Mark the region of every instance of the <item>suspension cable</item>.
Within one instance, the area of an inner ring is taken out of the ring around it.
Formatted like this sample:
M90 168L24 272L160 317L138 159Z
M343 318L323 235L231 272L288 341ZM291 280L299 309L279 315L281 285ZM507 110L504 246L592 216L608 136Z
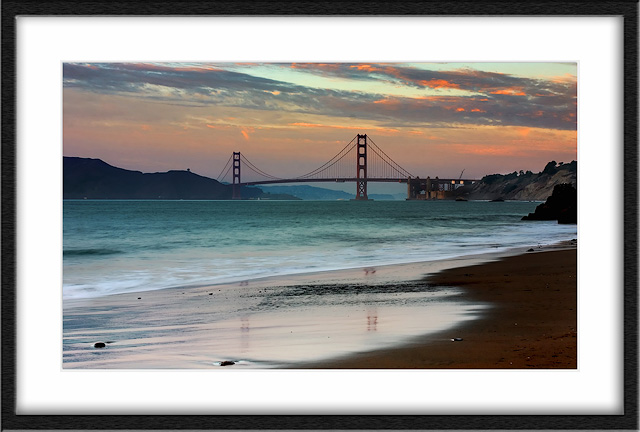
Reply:
M372 155L378 156L376 158L372 158L374 173L383 178L388 178L391 174L395 174L404 177L411 175L405 170L399 169L387 160L379 153L375 147L371 148Z
M390 165L396 169L400 174L404 174L405 176L409 176L414 177L409 172L398 164L383 151L373 140L369 138L369 139L375 148L379 150L391 163L387 162Z
M221 177L224 178L228 173L227 165L230 169L230 163L232 159L233 155L231 155L228 160L224 167L217 178L217 179L219 182ZM223 177L222 173L225 172L224 176ZM227 170L227 172L224 171Z
M250 169L256 173L264 176L273 180L281 180L282 178L271 175L263 171L258 168L253 164L242 154L241 153L241 157L243 161L247 164Z
M220 181L224 181L224 179L228 179L226 180L227 182L229 181L228 177L227 177L232 168L232 165L229 165L228 169L227 167L227 170L221 180L217 180Z
M302 179L303 178L308 178L318 173L326 168L330 165L333 165L342 159L351 149L345 151L354 141L356 138L355 136L342 150L326 163L312 171L296 178ZM343 154L341 153L346 152Z

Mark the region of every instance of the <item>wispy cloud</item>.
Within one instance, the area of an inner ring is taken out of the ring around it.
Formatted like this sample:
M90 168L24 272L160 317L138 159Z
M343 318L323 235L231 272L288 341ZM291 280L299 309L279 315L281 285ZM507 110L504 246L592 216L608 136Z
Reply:
M406 86L416 89L414 97L363 91L349 91L294 84L284 79L271 79L233 70L229 65L170 65L119 63L99 63L93 64L65 63L63 67L64 86L88 92L131 96L147 100L192 107L221 106L258 110L349 118L378 122L383 126L449 126L482 125L535 127L568 130L575 129L577 124L577 83L574 76L566 76L549 79L524 78L500 73L463 69L448 71L429 70L388 64L354 64L342 63L320 64L290 64L277 66L320 76L370 82L383 82L398 86ZM462 94L437 96L421 94L422 90L456 90Z

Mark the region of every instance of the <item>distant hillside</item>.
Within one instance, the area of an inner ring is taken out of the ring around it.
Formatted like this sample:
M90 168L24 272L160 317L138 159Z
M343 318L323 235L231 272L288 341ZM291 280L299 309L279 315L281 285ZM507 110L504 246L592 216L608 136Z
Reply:
M405 200L406 198L406 194L370 194L372 193L368 194L368 198L375 200Z
M304 200L349 200L355 198L355 194L342 191L306 185L293 185L289 186L261 186L264 192L289 194ZM368 198L375 200L393 200L400 199L404 200L406 197L404 194L397 196L390 194L368 194Z
M202 199L223 200L232 198L232 186L222 184L216 180L201 176L188 171L172 171L161 173L145 173L114 167L99 159L72 157L63 157L63 199L175 199ZM266 194L259 188L242 187L242 199L260 198L265 199L296 199L290 196Z
M290 186L261 186L262 189L271 193L282 193L292 195L304 200L328 200L351 199L355 197L355 195L346 192L306 185L292 185Z
M544 201L551 195L555 186L559 184L571 184L577 188L577 162L573 161L567 164L550 161L541 172L535 174L530 171L525 172L521 171L505 175L494 174L483 177L480 182L459 188L453 193L454 197L462 197L472 200L491 200L495 199L516 200L537 200Z

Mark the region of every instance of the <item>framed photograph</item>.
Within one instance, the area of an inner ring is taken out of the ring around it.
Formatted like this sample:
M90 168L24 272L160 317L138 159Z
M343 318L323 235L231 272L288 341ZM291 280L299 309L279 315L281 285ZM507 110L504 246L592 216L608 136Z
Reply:
M3 7L3 293L3 428L8 429L624 429L638 428L637 405L637 2L603 3L510 4L423 2L392 6L352 4L142 3L4 2Z

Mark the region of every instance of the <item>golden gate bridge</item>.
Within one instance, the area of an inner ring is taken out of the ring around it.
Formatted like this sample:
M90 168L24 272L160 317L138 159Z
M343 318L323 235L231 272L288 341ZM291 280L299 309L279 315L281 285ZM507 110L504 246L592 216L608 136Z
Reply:
M216 180L233 184L233 199L241 199L241 186L247 186L288 183L333 182L356 182L356 200L368 200L367 187L367 182L394 182L407 184L407 200L438 199L461 185L473 183L479 180L473 179L445 179L426 177L422 179L413 175L397 163L390 157L366 134L358 134L339 152L331 159L316 169L300 176L291 178L282 178L266 173L250 161L240 152L234 152ZM247 181L243 182L241 177L243 170L248 170L256 180Z

